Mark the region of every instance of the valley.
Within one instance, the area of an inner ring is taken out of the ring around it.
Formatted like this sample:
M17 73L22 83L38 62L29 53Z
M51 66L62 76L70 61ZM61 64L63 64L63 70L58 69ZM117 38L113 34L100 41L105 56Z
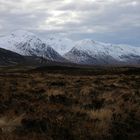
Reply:
M139 140L140 134L140 53L140 49L137 47L125 45L117 45L98 42L90 39L86 39L75 42L67 38L63 38L55 36L51 36L46 39L42 39L34 34L29 32L20 30L12 33L8 36L0 37L0 140L82 140Z

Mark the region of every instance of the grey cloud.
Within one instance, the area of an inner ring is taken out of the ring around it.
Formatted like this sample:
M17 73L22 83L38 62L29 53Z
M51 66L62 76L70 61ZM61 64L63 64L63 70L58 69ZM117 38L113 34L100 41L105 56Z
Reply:
M45 34L54 33L54 32L64 34L73 38L80 39L88 37L103 41L105 40L116 43L122 43L124 40L124 43L132 44L136 45L140 44L139 38L140 34L139 27L140 29L140 1L138 0L80 0L0 0L0 35L3 35L9 32L19 29L23 29L35 32L45 37ZM120 34L124 36L120 38Z

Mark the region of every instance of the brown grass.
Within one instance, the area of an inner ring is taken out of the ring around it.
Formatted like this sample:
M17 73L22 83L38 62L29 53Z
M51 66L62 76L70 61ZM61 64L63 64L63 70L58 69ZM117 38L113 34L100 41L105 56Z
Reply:
M1 117L0 120L0 128L2 132L2 133L6 133L14 131L17 127L21 126L21 122L24 116L25 115L22 115L18 116L9 116Z
M81 74L80 70L71 72L70 70L65 71L64 74L59 70L49 72L46 70L42 71L20 72L1 71L0 78L0 140L65 140L135 140L140 140L140 74L136 74L133 70L133 74L127 67L128 72L124 74L125 68L117 68L112 70L109 68L99 72L97 68L88 74L88 71L84 72L83 69Z

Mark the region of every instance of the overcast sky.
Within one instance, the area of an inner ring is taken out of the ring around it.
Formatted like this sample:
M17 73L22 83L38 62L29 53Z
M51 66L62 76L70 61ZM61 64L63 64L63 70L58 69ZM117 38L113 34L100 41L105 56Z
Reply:
M140 0L0 0L0 36L7 34L15 30L23 29L24 30L28 30L39 34L45 38L48 33L60 33L70 37L76 40L87 38L91 38L95 40L100 41L114 43L120 43L129 44L137 46L140 46Z

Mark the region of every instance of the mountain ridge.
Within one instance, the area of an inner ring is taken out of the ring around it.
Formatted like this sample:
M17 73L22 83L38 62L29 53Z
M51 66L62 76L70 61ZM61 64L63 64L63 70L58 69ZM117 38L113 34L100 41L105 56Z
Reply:
M43 39L30 32L22 30L17 30L19 31L13 32L9 35L8 36L0 37L0 48L2 48L16 53L25 56L39 57L50 61L66 63L73 63L85 65L140 65L140 48L127 45L118 45L106 43L95 41L91 39L85 39L75 42L65 37L56 36L56 35L51 36L51 35L47 37L49 38Z
M139 64L140 64L140 50L138 47L134 47L123 45L113 45L113 44L97 42L93 40L87 39L77 42L76 44L72 49L72 50L65 54L64 57L67 59L72 61L73 62L81 64L102 64L129 64L130 61L136 64ZM136 59L136 63L135 62Z

